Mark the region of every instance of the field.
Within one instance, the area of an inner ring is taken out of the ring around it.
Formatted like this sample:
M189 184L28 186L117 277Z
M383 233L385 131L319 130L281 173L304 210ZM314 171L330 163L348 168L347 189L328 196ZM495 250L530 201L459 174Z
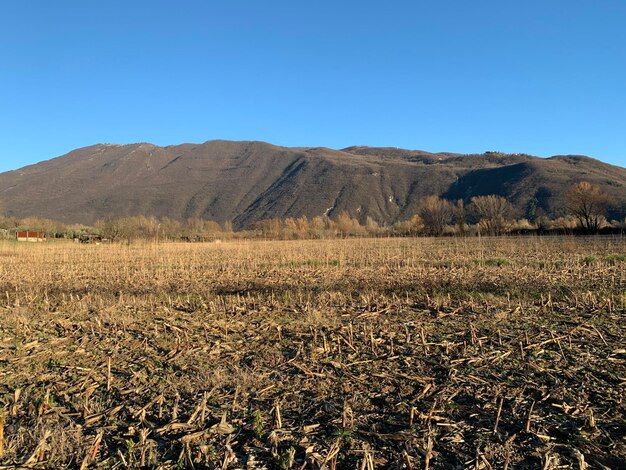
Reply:
M205 244L82 245L67 243L23 244L4 242L0 249L0 468L25 467L119 468L434 469L489 469L626 468L626 240L622 238L514 237L495 239L367 239L319 241L235 241Z

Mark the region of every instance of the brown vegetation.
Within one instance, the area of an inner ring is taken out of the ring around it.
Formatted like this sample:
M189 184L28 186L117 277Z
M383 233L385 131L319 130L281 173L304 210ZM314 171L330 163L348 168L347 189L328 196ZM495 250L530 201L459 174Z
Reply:
M584 183L579 183L571 187L567 195L567 209L572 215L551 220L545 214L537 217L534 202L531 211L533 223L526 219L514 219L512 205L500 195L475 196L467 208L462 198L453 203L434 195L425 197L418 202L416 212L407 220L403 220L390 225L382 225L368 216L363 224L343 210L335 217L324 216L261 220L254 223L251 229L234 232L232 222L218 223L214 221L195 218L180 221L166 217L160 218L143 216L125 217L107 217L96 222L93 227L77 225L66 225L49 219L37 218L18 219L9 217L0 217L0 238L14 238L15 232L22 230L34 230L46 232L50 238L69 238L80 240L132 241L136 240L207 241L232 238L297 239L314 239L399 236L482 235L502 235L512 233L595 233L602 228L616 234L624 229L625 221L607 221L605 217L610 198L597 187Z
M235 241L199 244L134 243L91 246L61 242L29 246L0 242L0 430L0 466L95 468L274 468L278 469L365 468L517 468L623 468L626 462L625 352L626 260L623 238L517 237L516 238L362 239L313 241Z
M489 235L495 236L504 234L508 231L508 227L510 223L510 217L513 209L510 203L503 197L495 195L489 195L485 196L478 196L471 199L471 208L479 222L482 231Z
M418 213L424 225L426 231L429 235L438 236L443 234L446 227L451 223L453 215L453 207L450 202L434 195L432 195L422 199L418 205Z
M566 203L568 211L578 220L581 227L585 230L591 233L596 232L601 228L601 224L607 220L605 218L607 210L613 201L613 199L597 185L593 185L585 181L583 181L571 186L566 195Z

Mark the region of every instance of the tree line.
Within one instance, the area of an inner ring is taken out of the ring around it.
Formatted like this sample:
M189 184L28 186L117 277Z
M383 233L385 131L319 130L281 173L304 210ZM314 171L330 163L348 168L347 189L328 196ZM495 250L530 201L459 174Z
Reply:
M527 204L525 218L515 219L513 207L508 200L498 195L473 196L467 205L463 200L450 201L435 195L424 197L418 203L416 212L408 219L389 225L381 225L371 217L366 217L363 223L344 211L333 217L323 215L310 218L305 217L262 220L254 223L250 229L235 232L231 222L219 222L194 218L183 221L168 218L160 218L143 216L109 217L97 221L93 226L67 225L53 220L38 218L17 219L9 217L0 217L0 237L11 238L19 230L36 230L46 232L49 237L74 239L82 241L105 240L111 241L144 239L149 240L208 241L235 237L244 238L292 239L380 236L502 235L510 233L549 232L572 232L595 233L606 227L620 230L626 227L625 221L606 221L607 210L616 202L597 186L586 182L579 182L570 187L564 199L564 215L553 219L547 217L538 209L536 200L532 199Z

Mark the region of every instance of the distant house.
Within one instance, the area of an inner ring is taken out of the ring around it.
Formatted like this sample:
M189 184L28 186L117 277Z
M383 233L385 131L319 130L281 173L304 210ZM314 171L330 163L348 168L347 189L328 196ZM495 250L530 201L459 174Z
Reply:
M16 240L24 242L43 242L47 240L45 232L35 231L17 231L16 234Z

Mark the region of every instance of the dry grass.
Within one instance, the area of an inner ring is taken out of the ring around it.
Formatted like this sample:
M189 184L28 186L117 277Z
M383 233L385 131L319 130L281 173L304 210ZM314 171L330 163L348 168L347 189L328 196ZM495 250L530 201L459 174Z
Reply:
M507 238L503 239L407 239L142 245L0 244L0 407L4 430L0 466L103 468L382 468L624 468L626 464L626 325L626 262L623 238Z

